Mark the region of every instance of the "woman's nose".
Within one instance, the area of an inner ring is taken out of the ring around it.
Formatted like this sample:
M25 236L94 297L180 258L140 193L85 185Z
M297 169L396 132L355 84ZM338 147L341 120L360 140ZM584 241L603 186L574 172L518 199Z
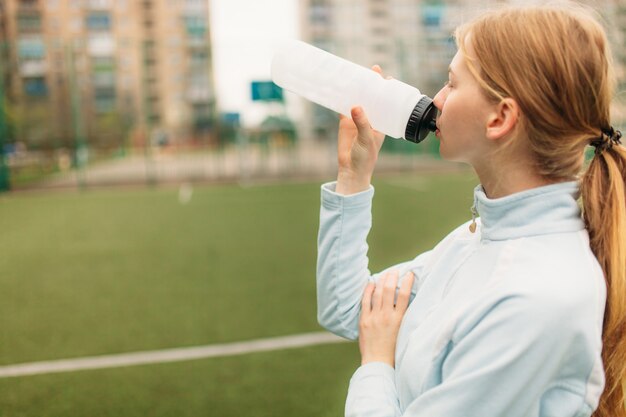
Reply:
M438 108L441 111L443 104L445 100L445 86L444 88L440 89L433 99L433 103L437 109Z

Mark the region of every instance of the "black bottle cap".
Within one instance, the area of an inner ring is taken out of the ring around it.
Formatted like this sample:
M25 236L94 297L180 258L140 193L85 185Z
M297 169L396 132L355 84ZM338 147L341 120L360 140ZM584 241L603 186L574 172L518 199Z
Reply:
M416 105L409 118L406 128L405 135L405 139L415 143L419 143L424 140L430 131L436 131L436 122L435 122L437 110L433 103L432 99L426 96L423 96Z

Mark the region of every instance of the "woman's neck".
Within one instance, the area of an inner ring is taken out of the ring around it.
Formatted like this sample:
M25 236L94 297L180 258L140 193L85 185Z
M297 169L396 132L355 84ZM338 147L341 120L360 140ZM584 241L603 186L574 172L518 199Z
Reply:
M533 168L527 165L511 163L499 167L496 162L479 166L474 165L474 169L488 198L492 199L504 197L519 192L538 187L550 184L551 182L536 174Z

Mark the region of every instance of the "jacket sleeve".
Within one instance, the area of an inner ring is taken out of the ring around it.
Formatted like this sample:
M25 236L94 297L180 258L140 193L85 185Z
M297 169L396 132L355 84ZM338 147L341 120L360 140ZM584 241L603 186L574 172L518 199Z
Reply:
M317 284L318 322L328 330L340 336L353 340L358 337L358 321L360 313L360 304L364 289L369 281L376 282L379 276L391 268L374 275L370 273L367 254L368 250L367 237L371 227L371 208L374 191L373 186L363 192L348 196L335 193L335 182L322 185L321 198L320 223L318 237ZM398 269L401 277L410 269L415 273L427 258L428 251L414 260L393 266L392 269ZM417 289L419 280L416 273L412 299Z
M590 352L582 334L577 329L578 314L572 315L570 309L555 310L549 307L550 301L538 302L520 296L504 299L475 316L462 319L452 331L452 336L434 355L433 362L439 362L441 370L438 383L413 400L401 414L395 386L393 367L379 363L371 363L361 366L352 377L346 404L346 417L394 417L398 416L415 417L525 417L531 415L589 416L597 404L590 404L585 399L586 389L601 389L604 383L599 352ZM554 384L556 374L564 368L575 374L581 371L590 377L586 386L573 378L571 383Z

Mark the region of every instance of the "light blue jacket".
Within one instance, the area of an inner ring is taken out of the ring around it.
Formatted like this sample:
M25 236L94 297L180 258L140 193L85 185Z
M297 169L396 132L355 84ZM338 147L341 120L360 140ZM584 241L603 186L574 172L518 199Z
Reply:
M398 335L394 368L382 363L369 363L358 368L351 379L346 405L346 416L479 417L589 417L597 405L605 383L601 359L601 335L606 293L602 270L591 251L577 201L578 187L575 181L540 187L498 199L488 199L480 185L475 190L475 203L481 216L475 233L470 232L467 223L450 233L434 249L396 266L402 277L408 270L416 274L412 298ZM381 274L371 275L368 264L366 239L371 226L371 204L374 188L348 197L334 192L335 183L322 185L322 202L318 243L317 283L318 287L318 320L326 329L349 339L357 339L361 297L368 281L376 281Z

